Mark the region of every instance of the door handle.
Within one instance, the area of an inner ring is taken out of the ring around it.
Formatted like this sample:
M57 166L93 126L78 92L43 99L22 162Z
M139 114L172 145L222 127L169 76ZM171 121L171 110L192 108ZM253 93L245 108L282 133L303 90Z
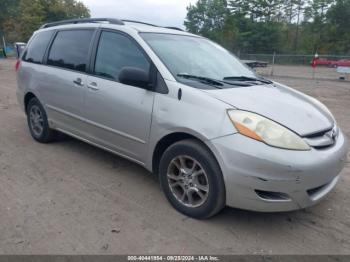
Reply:
M96 82L93 82L89 84L88 85L87 87L91 90L94 91L98 91L99 90L98 86Z
M77 78L76 80L73 80L73 83L79 86L83 86L84 84L81 78Z

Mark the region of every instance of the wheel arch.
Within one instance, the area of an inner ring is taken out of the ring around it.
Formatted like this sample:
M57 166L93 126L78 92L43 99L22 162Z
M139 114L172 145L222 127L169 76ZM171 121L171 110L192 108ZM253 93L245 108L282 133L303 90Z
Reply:
M159 140L154 148L152 158L152 163L151 161L152 167L152 172L156 175L158 176L159 172L159 163L162 156L166 150L168 148L175 143L176 143L183 140L190 139L196 140L198 142L204 146L213 156L220 166L220 164L214 153L210 148L204 141L204 140L192 134L185 132L175 132L166 135Z
M29 101L33 98L37 98L38 100L38 98L35 94L31 92L27 92L24 97L24 109L26 114L27 112L27 108Z

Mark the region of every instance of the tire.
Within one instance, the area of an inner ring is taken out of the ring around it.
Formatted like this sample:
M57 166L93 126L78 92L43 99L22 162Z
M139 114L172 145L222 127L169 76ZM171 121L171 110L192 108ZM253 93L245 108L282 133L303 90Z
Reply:
M164 153L160 161L159 172L159 178L162 190L173 207L180 212L190 217L198 219L204 219L212 217L222 210L225 205L226 196L225 193L225 185L220 167L212 153L201 143L193 139L189 139L178 142L170 146Z
M27 121L30 133L33 138L37 141L41 143L49 143L53 141L54 141L56 135L56 131L50 128L48 123L47 116L45 110L37 98L33 97L29 102L26 109L27 117ZM41 129L38 127L41 126Z

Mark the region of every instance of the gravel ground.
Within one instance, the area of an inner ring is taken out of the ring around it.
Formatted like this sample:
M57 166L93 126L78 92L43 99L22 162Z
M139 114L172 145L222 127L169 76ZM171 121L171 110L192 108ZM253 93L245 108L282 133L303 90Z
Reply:
M176 212L165 200L154 177L142 168L128 161L68 137L52 144L44 145L34 142L29 135L24 114L18 106L15 95L15 76L13 60L0 60L0 254L128 254L132 253L175 254L350 254L350 162L346 165L339 184L326 200L314 207L302 211L274 214L250 212L229 208L210 220L200 221L190 219ZM275 79L313 96L325 103L333 112L346 135L350 138L350 82L330 81L316 81L288 78ZM303 68L294 67L293 72L299 71L302 76Z

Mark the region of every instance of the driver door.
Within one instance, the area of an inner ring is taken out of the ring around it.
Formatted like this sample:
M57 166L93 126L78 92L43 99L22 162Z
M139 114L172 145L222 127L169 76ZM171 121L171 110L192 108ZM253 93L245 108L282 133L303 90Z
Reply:
M139 47L130 37L117 31L101 30L93 68L93 75L87 77L87 87L85 97L85 117L88 121L88 134L94 141L103 146L125 156L142 163L147 153L147 148L151 125L154 96L154 92L137 87L123 84L119 82L119 73L123 67L134 67L142 69L148 72L150 71L151 64Z

